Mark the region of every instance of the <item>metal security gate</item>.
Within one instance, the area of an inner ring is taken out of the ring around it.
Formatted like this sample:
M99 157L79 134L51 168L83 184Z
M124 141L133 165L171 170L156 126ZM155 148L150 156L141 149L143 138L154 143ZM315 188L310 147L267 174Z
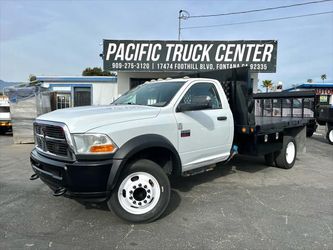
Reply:
M75 87L74 90L74 107L81 106L86 106L91 105L91 88L89 87Z

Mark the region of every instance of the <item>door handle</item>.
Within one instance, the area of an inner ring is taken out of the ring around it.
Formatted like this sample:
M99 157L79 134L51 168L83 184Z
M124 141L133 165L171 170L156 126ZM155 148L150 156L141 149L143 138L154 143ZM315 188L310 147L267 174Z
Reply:
M217 117L218 122L219 121L222 121L227 120L227 117L225 116L221 116Z

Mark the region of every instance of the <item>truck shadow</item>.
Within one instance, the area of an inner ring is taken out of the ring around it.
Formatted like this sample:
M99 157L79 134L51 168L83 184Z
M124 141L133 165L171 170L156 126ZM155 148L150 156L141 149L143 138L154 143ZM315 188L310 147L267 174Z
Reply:
M311 137L311 140L314 140L322 143L326 143L327 145L331 145L327 142L329 141L327 140L325 135L315 135ZM306 139L309 140L309 138Z
M169 204L165 211L160 218L162 219L162 218L166 217L176 210L181 202L181 198L179 194L174 190L171 190L171 195ZM109 209L106 201L97 203L88 202L76 200L76 201L85 207L85 209L90 210L92 209L106 211L110 211Z
M1 136L12 137L13 135L13 133L11 132L7 132L3 134L1 134Z
M178 208L181 202L181 197L178 192L189 192L194 186L210 182L218 178L225 176L234 174L239 171L240 172L244 172L253 173L258 172L263 170L268 167L264 164L264 160L260 157L238 156L229 163L225 165L221 164L217 166L211 171L187 177L180 177L170 180L172 189L171 191L171 195L169 204L166 210L161 217L161 219L169 215ZM77 201L86 207L86 209L96 209L105 211L109 211L109 209L106 202L96 203L90 203Z
M207 172L187 177L179 177L171 181L171 185L173 189L183 192L187 192L191 190L194 186L210 182L218 178L234 174L237 172L242 172L253 173L261 171L269 167L265 165L263 157L256 157L244 156L238 155L229 163L225 165L219 164L212 170Z

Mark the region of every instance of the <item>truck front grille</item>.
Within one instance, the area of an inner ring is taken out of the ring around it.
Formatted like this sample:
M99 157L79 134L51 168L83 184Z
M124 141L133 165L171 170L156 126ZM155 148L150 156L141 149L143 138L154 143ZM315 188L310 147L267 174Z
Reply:
M64 144L50 141L46 141L46 146L48 151L54 154L58 155L67 156L68 154L68 148L67 144Z
M52 125L41 123L35 123L34 128L36 144L37 149L43 153L47 154L56 158L60 157L61 158L71 159L71 154L69 146L66 138L64 129L60 126Z

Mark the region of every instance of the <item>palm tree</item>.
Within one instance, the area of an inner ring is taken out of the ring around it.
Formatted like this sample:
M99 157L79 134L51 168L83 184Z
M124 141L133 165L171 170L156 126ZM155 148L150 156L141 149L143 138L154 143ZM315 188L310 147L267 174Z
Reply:
M313 81L313 79L307 79L307 83L312 83Z
M324 84L324 80L328 79L327 78L327 75L326 74L322 74L321 77L321 78Z
M273 85L272 80L263 80L262 83L262 87L266 88L266 92L268 92L268 89L271 89Z

